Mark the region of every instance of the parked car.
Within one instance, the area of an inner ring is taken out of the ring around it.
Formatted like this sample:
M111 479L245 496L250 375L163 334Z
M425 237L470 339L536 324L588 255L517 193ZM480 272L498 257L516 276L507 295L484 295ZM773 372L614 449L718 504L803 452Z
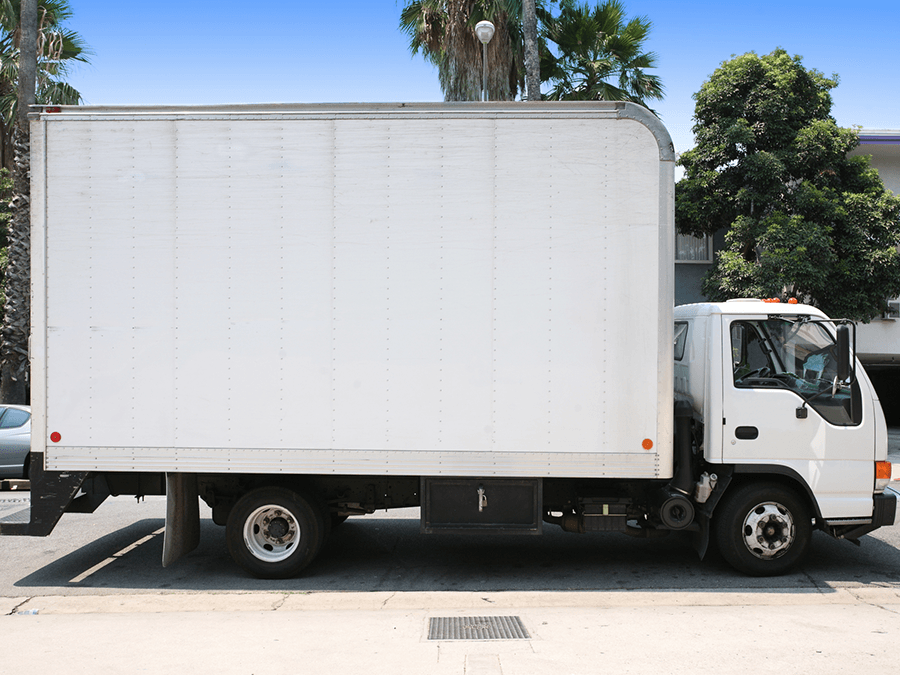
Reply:
M27 461L30 450L31 436L31 415L30 406L18 405L0 405L0 478L28 478L28 470Z

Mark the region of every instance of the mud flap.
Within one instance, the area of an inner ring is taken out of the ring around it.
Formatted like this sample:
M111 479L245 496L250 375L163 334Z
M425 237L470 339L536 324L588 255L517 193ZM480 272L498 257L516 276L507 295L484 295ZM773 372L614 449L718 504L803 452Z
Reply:
M691 539L693 547L699 556L700 560L703 560L708 550L710 538L710 518L706 514L698 513L694 522L699 526L699 531L691 532Z
M199 500L196 474L166 473L166 484L167 506L162 563L165 568L184 555L192 551L198 546L200 537L199 514Z

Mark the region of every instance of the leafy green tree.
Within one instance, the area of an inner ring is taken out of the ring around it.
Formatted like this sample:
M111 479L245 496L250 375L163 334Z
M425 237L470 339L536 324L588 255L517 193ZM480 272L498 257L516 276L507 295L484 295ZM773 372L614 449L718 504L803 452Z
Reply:
M676 222L680 232L699 235L726 229L726 244L703 282L703 291L712 301L738 297L793 297L819 307L831 315L867 321L884 311L886 298L900 295L900 200L887 190L865 156L850 157L846 154L858 144L857 132L838 127L830 115L832 103L830 92L839 83L836 75L829 77L803 66L800 58L777 49L768 55L744 54L722 64L695 95L695 146L679 158L686 175L676 186Z
M540 70L543 79L551 84L551 88L546 98L553 100L590 100L631 101L649 108L648 101L662 99L664 90L660 78L645 71L656 67L656 54L643 51L652 25L647 17L637 17L626 21L625 6L618 0L608 0L596 6L571 0L560 0L559 13L554 16L544 8L539 8L538 13L543 25L543 36L553 48L542 50Z
M524 88L523 71L523 43L520 0L410 0L401 12L400 28L409 38L412 55L422 53L427 60L437 66L440 84L446 101L476 101L481 99L482 85L482 45L475 36L474 25L481 20L490 20L495 26L495 33L487 48L487 88L489 100L512 100Z

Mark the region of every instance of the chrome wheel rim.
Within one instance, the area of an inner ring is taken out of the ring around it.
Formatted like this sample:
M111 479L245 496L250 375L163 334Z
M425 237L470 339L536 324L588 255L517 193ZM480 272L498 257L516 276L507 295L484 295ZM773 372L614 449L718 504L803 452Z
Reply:
M749 552L761 560L768 560L777 558L785 554L792 544L795 537L794 520L789 510L779 503L773 502L765 502L758 505L746 515L743 525L743 540Z

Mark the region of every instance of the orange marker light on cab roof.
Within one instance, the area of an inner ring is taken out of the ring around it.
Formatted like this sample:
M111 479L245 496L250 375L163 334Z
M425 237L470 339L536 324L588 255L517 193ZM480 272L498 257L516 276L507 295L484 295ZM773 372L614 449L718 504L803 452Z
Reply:
M645 438L642 443L642 447L646 450L650 450L652 449L654 444L652 440L648 438Z
M788 300L788 304L798 304L798 300L795 298L791 298Z

